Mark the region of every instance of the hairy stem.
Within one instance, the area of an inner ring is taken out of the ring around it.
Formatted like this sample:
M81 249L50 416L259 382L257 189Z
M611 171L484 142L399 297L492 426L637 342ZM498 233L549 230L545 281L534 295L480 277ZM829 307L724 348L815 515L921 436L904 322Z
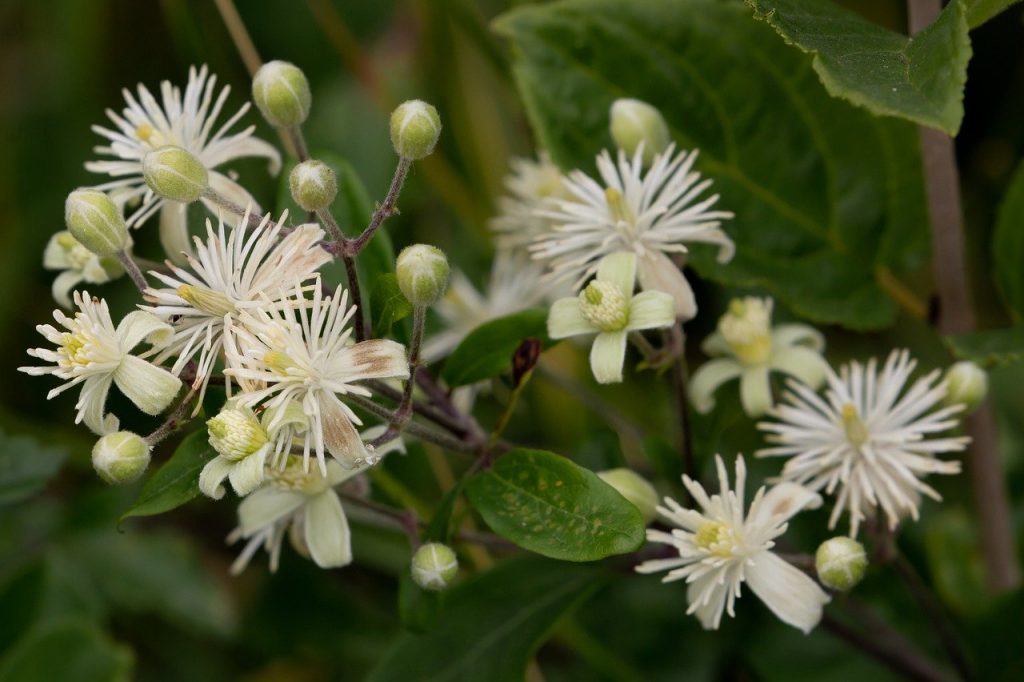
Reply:
M681 323L673 327L669 336L675 359L672 364L672 378L679 416L680 437L684 471L691 479L697 480L697 470L693 447L692 431L689 410L688 387L688 374L685 356L685 337Z
M220 207L248 222L249 227L257 227L264 221L265 216L254 210L251 205L248 207L243 207L220 194L209 186L204 193L204 197L208 199ZM274 225L273 221L267 221L272 228Z
M139 267L131 257L125 250L117 251L116 257L139 291L143 294L149 288L144 276Z
M354 239L345 241L345 247L348 254L354 256L358 254L372 238L386 218L396 213L396 204L399 196L412 163L410 159L400 158L387 194L384 201L374 213L368 225L360 235Z
M947 677L930 661L913 647L900 636L892 637L893 633L885 626L884 630L880 630L875 627L866 632L855 628L825 612L822 618L821 625L827 632L847 642L889 668L911 680L922 682L946 682ZM874 623L877 627L881 623Z
M409 376L406 382L398 407L392 415L387 429L384 434L372 441L370 445L375 448L380 446L399 436L412 414L413 397L412 397L417 371L421 363L420 354L425 325L426 307L418 304L414 307L413 318L413 329L408 362L409 366Z
M263 63L249 34L232 0L214 0L231 38L250 76L254 76Z
M438 445L450 451L471 454L476 454L480 449L480 445L456 438L421 425L413 421L408 421L404 426L404 430L413 436ZM367 398L352 394L346 395L346 401L367 411L382 419L390 422L394 417L395 413Z
M191 419L186 415L193 399L196 395L197 389L193 387L189 391L171 414L166 419L161 425L144 439L150 446L154 446L166 438L181 427Z

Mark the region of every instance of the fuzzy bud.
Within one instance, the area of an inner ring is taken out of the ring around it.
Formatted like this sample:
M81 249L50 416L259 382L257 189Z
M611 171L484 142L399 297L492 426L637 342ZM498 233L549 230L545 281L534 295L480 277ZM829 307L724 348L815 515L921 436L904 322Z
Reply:
M101 437L94 446L92 453L92 464L99 476L108 483L115 485L129 483L139 478L149 465L151 448L142 437L127 431L119 431Z
M198 200L208 188L208 171L198 159L183 148L171 145L166 145L146 154L142 163L145 182L156 194L166 199L183 203L191 203Z
M423 244L417 244L404 248L398 257L396 264L396 274L399 287L405 297L415 306L429 306L439 300L446 290L450 273L447 259L443 251L434 246Z
M124 218L114 201L107 194L95 190L81 189L70 192L65 205L65 220L69 231L78 242L92 253L102 258L111 256L123 250L131 243Z
M421 546L414 554L411 564L411 572L414 582L425 590L440 591L446 589L454 578L458 569L458 560L453 550L447 545L440 543L428 543Z
M610 108L610 131L615 143L628 154L633 155L642 141L643 145L643 160L645 164L650 164L655 156L665 150L671 141L667 124L658 109L643 101L625 98L616 100Z
M658 495L652 484L635 472L626 468L617 468L597 473L599 477L623 496L639 510L645 522L649 523L655 519L657 514Z
M296 165L289 175L289 184L292 197L297 204L306 211L317 211L328 208L335 198L337 193L337 182L336 175L333 169L325 163L317 160L307 160Z
M947 390L945 401L947 405L964 404L968 410L974 410L985 398L988 391L988 380L987 373L975 363L968 361L960 361L949 367L946 372Z
M260 450L269 440L267 432L250 410L231 408L224 408L218 415L207 421L210 444L220 455L231 461L239 461Z
M252 96L258 108L266 120L275 127L292 127L300 125L305 122L311 107L311 94L308 81L303 71L293 64L277 60L264 64L255 75L252 84Z
M843 591L850 590L860 582L864 576L868 562L863 545L854 539L844 536L836 536L822 543L817 550L815 558L815 566L820 582L832 590Z
M393 111L390 121L390 134L395 151L400 157L413 160L419 160L431 154L439 138L442 126L436 107L420 100L409 100L400 105Z

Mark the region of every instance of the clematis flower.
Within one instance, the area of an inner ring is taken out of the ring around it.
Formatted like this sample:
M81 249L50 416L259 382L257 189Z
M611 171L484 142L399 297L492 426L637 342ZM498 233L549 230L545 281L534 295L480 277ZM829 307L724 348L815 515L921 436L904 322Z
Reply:
M829 366L820 354L824 349L824 337L813 328L800 324L787 324L771 327L773 300L749 297L732 301L726 314L720 319L717 332L708 337L701 346L706 354L719 357L704 364L694 374L690 383L690 397L696 411L707 413L715 406L713 394L722 384L739 377L742 404L748 416L757 417L765 413L773 403L770 381L771 372L780 372L792 376L816 390L824 381Z
M517 158L511 161L511 171L504 180L506 195L498 200L499 214L489 221L489 226L495 236L499 249L520 251L549 231L552 227L549 221L540 215L549 199L569 200L571 196L564 183L564 177L561 171L551 160L547 152L540 152L537 159Z
M699 483L683 475L683 483L701 509L687 509L667 496L657 511L669 523L677 527L670 533L654 529L647 530L648 541L669 545L678 551L679 557L646 561L635 568L640 573L668 572L662 582L686 579L687 585L688 614L695 614L705 629L718 629L724 612L735 618L734 605L744 582L782 622L809 633L818 623L829 597L811 578L772 552L774 540L786 532L788 519L800 511L819 507L823 501L819 495L799 485L783 483L768 490L760 488L745 513L744 506L746 469L743 458L738 456L735 466L735 489L730 489L728 475L721 457L715 456L720 492L709 496Z
M71 292L79 283L96 284L105 283L124 274L122 266L112 257L100 257L88 250L68 231L64 230L53 235L44 250L43 267L49 270L60 270L52 285L52 294L56 302L66 308L72 308Z
M576 297L563 298L553 303L548 320L548 332L552 340L587 334L596 334L591 351L590 362L595 379L600 383L621 382L628 332L669 327L675 322L672 296L660 291L645 291L633 296L636 279L637 258L633 253L619 252L604 257L598 266L596 278Z

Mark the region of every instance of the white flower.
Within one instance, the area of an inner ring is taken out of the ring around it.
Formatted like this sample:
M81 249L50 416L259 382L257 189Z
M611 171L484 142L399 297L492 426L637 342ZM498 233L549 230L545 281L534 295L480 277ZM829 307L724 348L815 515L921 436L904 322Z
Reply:
M194 236L196 256L188 256L188 269L172 265L170 276L155 271L150 274L165 284L168 288L146 290L145 297L152 305L141 307L172 325L174 333L167 346L157 354L156 361L161 363L177 355L172 371L177 375L198 355L194 385L203 394L228 330L227 319L237 321L239 313L244 309L278 303L288 296L295 283L304 283L315 276L318 268L332 259L318 244L324 237L323 229L311 223L297 227L282 239L277 240L287 216L286 211L272 227L268 215L256 229L246 230L247 219L227 234L222 220L216 233L208 220L206 242ZM197 411L201 405L201 397L196 404Z
M513 158L510 163L512 171L503 181L508 194L498 200L499 214L489 221L489 227L494 232L499 249L523 249L551 230L551 223L539 214L548 200L554 198L568 200L571 196L566 188L561 170L553 163L546 152L540 152L536 161L524 158Z
M310 424L303 435L303 461L308 465L310 453L315 452L322 472L326 472L325 451L349 468L377 462L379 455L369 453L354 427L362 422L337 396L349 394L369 396L371 392L356 383L368 379L409 378L409 370L405 348L394 341L379 339L350 343L351 330L346 326L356 308L347 306L347 293L339 289L334 297L324 297L318 283L312 301L303 301L301 288L296 284L294 305L285 307L266 306L250 311L243 311L234 333L225 333L225 347L228 367L224 373L239 381L244 391L237 397L240 405L250 407L262 402L267 409L276 411L267 430L276 428L285 415L284 408L293 402L299 403Z
M274 447L274 442L260 421L250 409L236 407L228 403L214 418L206 421L210 444L218 454L205 465L200 474L199 489L209 497L219 500L224 494L223 481L227 477L238 496L247 495L260 486L264 479L264 471L267 459Z
M230 570L235 575L244 570L255 552L262 546L270 555L270 571L277 571L284 533L290 530L293 546L322 568L342 567L352 562L351 539L346 515L334 487L361 473L364 469L346 470L334 461L327 463L325 474L316 469L308 471L299 458L293 457L283 470L267 471L267 483L244 499L238 508L239 525L228 537L229 544L241 539L248 541Z
M891 529L896 526L904 513L917 520L921 493L939 501L939 493L918 478L929 473L954 474L960 472L960 462L936 459L938 453L963 451L970 439L963 437L931 437L955 427L959 421L952 416L964 409L961 404L934 410L946 394L945 382L938 382L939 370L917 380L908 390L904 390L916 363L905 350L891 353L880 373L873 357L865 366L855 361L842 367L838 375L829 368L825 400L803 384L791 380L783 402L768 411L777 421L757 424L775 446L758 451L757 456L789 456L780 477L829 494L838 493L828 528L834 528L843 510L850 512L850 535L856 537L861 522L878 506L885 512Z
M52 283L52 294L57 304L69 309L72 305L70 296L71 290L80 283L97 284L105 283L123 274L123 269L114 257L99 257L86 248L67 230L58 232L52 236L44 250L43 267L49 270L62 270Z
M160 413L174 398L181 386L180 380L168 371L130 354L133 348L144 340L154 345L166 343L171 334L171 328L149 313L140 311L129 313L115 329L105 300L90 298L87 292L75 292L74 301L79 310L72 319L57 309L53 313L55 321L67 330L61 331L51 325L40 325L36 328L47 340L58 347L54 350L43 348L29 349L27 354L54 364L46 367L20 367L19 370L35 376L51 374L66 382L50 391L46 399L51 399L69 388L81 384L82 388L77 405L76 423L83 422L96 433L101 435L117 429L117 418L112 415L103 416L106 399L112 382L145 413L152 415Z
M232 134L228 132L249 109L248 102L216 129L217 122L231 89L226 85L215 98L216 76L210 76L205 65L198 70L192 66L184 93L167 81L161 83L161 103L142 85L138 85L138 99L126 88L123 93L127 106L120 115L109 108L106 113L117 129L93 126L93 130L110 141L108 145L95 147L96 153L114 158L86 163L86 170L109 175L115 178L96 189L115 190L119 200L126 202L142 197L142 204L127 220L128 227L137 227L159 210L161 242L169 257L179 263L180 253L190 251L186 218L187 204L165 201L150 190L143 179L142 159L148 152L165 145L180 146L198 159L208 171L210 188L241 206L256 205L251 195L237 183L213 169L236 159L257 156L270 159L270 173L275 174L280 170L280 154L270 144L253 136L254 125ZM212 212L217 212L213 204L203 199Z
M724 611L734 618L734 602L741 594L741 586L744 581L780 620L808 634L821 619L823 605L830 599L811 578L772 552L774 539L785 533L788 519L803 509L813 509L821 505L821 496L801 486L784 482L768 491L762 486L744 514L745 463L742 457L737 457L735 490L730 490L727 472L720 456L715 456L720 492L709 497L700 484L684 476L684 485L700 506L700 511L684 508L671 498L665 498L665 506L658 507L659 515L678 528L669 533L652 529L647 530L648 540L672 546L679 552L679 557L646 561L635 569L642 574L668 570L663 582L685 579L688 584L688 614L696 614L705 629L718 629Z
M669 327L675 322L672 297L662 291L645 291L633 296L636 277L637 258L633 253L619 252L604 257L598 266L596 278L576 297L563 298L553 303L548 320L548 334L554 340L582 334L596 334L590 356L591 369L598 383L621 382L628 334L632 331Z
M725 383L739 376L742 405L748 416L757 417L765 413L773 404L769 373L776 371L791 375L816 390L823 382L829 366L820 354L824 348L824 337L813 328L800 324L785 324L771 328L772 299L747 298L732 300L726 314L720 319L717 332L709 336L702 345L703 352L712 356L724 356L705 363L694 374L690 383L690 396L696 410L705 413L714 407L713 393Z
M601 257L617 251L628 251L637 254L640 288L667 292L674 297L676 316L681 319L691 319L697 312L691 288L680 270L667 254L686 254L688 241L719 244L719 262L731 260L734 249L733 241L720 229L721 220L734 217L731 212L711 210L720 197L716 194L702 199L701 194L712 184L710 179L701 181L699 172L692 170L698 152L681 152L673 157L674 145L670 146L656 157L647 173L643 175L642 146L637 149L631 161L620 149L617 166L606 149L596 159L601 183L578 170L569 174L565 184L573 196L565 200L552 199L548 204L552 207L537 214L551 222L553 229L530 247L534 257L548 262L556 281L572 279L578 287L594 272Z

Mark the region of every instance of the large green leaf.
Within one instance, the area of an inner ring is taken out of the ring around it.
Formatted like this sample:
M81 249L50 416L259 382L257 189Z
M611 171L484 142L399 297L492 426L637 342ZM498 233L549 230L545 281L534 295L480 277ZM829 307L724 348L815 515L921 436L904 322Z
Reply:
M28 498L40 490L57 472L66 455L63 450L43 446L30 437L9 437L0 430L0 505L10 504Z
M1024 164L1020 164L1015 173L999 209L992 244L995 269L994 277L1007 303L1019 319L1024 316L1024 236Z
M592 472L557 454L539 450L515 449L504 455L489 468L477 474L468 482L466 490L470 501L493 530L524 548L552 558L570 561L591 561L636 550L644 541L644 522L637 508Z
M50 623L29 634L11 650L0 665L0 678L6 682L126 682L130 679L133 658L130 651L112 641L95 625L86 621L68 620Z
M829 0L746 0L758 17L774 27L785 40L813 56L812 65L828 92L880 115L896 116L956 135L963 117L963 93L971 51L965 7L962 0L953 0L932 24L911 39L904 35L879 26Z
M526 338L538 338L546 348L552 343L547 334L547 310L539 308L532 308L487 322L469 333L447 359L441 373L442 378L452 387L470 384L499 375L512 367L514 352Z
M958 358L972 361L984 366L1012 364L1024 359L1024 324L1008 328L975 332L967 334L945 337L946 343Z
M398 284L396 276L392 271L378 275L370 294L370 300L376 313L373 323L373 332L376 337L386 337L391 334L393 326L398 322L412 314L413 307L401 290Z
M699 169L714 179L722 208L733 210L737 217L724 226L738 246L734 260L725 266L715 263L716 249L695 245L690 261L702 274L727 284L765 287L801 316L856 328L882 328L894 322L897 307L878 284L887 274L921 266L928 251L927 221L916 129L905 121L878 118L828 94L811 67L811 57L789 48L769 26L749 18L749 10L738 4L706 0L569 0L519 8L497 20L497 29L511 39L515 50L515 75L533 125L543 145L562 166L592 169L595 153L611 145L607 119L610 103L618 97L635 97L652 103L664 113L676 141L687 147L700 147Z
M569 565L530 557L520 557L508 561L447 593L437 626L427 634L403 634L370 677L371 682L459 682L521 682L525 677L527 661L558 619L576 606L600 584L602 572L594 567Z
M971 29L976 28L1010 7L1021 0L966 0L967 12L967 20Z
M217 454L209 444L206 429L201 429L185 437L170 459L151 475L144 485L138 497L122 515L121 520L131 517L157 515L174 509L190 501L199 495L198 479L202 468Z

